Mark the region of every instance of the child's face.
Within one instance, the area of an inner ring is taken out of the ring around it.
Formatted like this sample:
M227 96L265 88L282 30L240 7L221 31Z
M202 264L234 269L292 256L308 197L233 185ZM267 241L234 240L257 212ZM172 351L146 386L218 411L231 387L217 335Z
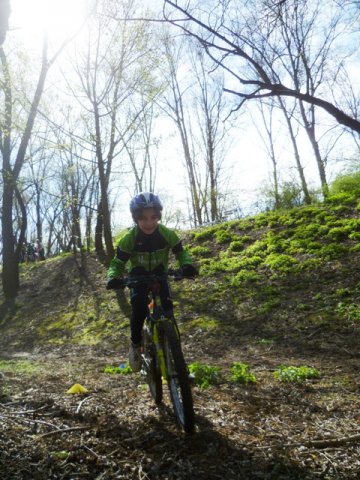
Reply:
M146 234L151 234L156 230L158 223L159 219L158 214L155 209L151 208L147 208L149 209L143 209L143 210L137 222L140 229Z

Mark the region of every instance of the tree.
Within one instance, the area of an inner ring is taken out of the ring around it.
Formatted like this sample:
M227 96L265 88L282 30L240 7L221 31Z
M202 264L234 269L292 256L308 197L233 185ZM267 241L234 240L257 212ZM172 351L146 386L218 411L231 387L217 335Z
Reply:
M223 84L223 77L221 73L209 77L208 71L209 67L206 63L204 53L192 42L178 42L166 33L163 40L165 61L162 70L162 75L169 79L167 93L161 102L163 110L174 123L177 129L181 143L189 188L191 217L195 225L200 225L205 222L221 220L222 200L225 195L220 189L224 171L223 163L226 152L226 139L232 125L230 121L224 122L228 110L224 99Z
M10 0L0 0L0 46L4 43L8 29L9 25L8 25L10 13L11 12L10 5Z
M42 59L41 66L34 95L30 107L24 130L22 132L15 159L12 164L12 146L11 142L13 126L13 105L12 84L9 66L3 47L0 47L0 56L3 72L1 84L4 95L4 99L5 111L1 128L2 134L0 138L0 147L3 159L2 172L3 187L2 208L3 261L2 280L5 297L8 299L14 298L17 294L19 286L19 277L18 258L16 254L12 220L13 204L17 181L25 160L26 151L30 140L41 97L44 89L45 81L48 72L57 55L48 60L48 44L45 38L43 46Z
M13 229L13 213L14 199L17 189L17 183L26 158L26 154L33 130L46 80L49 70L65 47L70 42L70 38L66 39L55 52L49 56L48 39L44 35L40 67L32 99L24 108L25 114L24 127L19 129L16 143L12 143L15 130L14 125L14 106L13 83L10 66L6 55L3 46L0 46L0 58L1 66L0 89L3 93L3 100L4 110L1 117L0 134L0 150L2 154L2 178L3 182L2 203L2 213L1 224L2 228L3 254L2 285L6 299L13 299L17 294L19 287L19 279L18 252L15 247L16 241Z
M87 46L78 56L75 67L81 86L77 91L73 86L69 85L83 109L88 112L89 124L98 170L100 189L100 199L96 224L95 247L98 253L104 252L102 240L104 236L107 262L114 256L111 226L111 213L109 193L113 163L123 150L127 132L133 127L143 108L140 104L138 111L133 110L130 117L120 114L130 112L129 105L134 105L134 95L143 89L148 73L151 69L151 64L144 65L144 59L151 48L151 40L146 23L135 24L127 20L132 16L135 6L134 0L129 0L121 4L99 3L99 10L89 25ZM116 19L117 15L121 16L121 20Z
M189 1L184 2L169 0L164 0L165 4L164 16L167 21L189 35L197 39L208 55L218 67L223 68L240 87L225 88L225 91L240 98L239 109L245 101L253 99L262 99L268 97L291 97L308 104L320 107L337 121L342 126L360 133L360 122L339 108L335 104L316 95L310 91L302 92L296 86L290 87L284 82L278 81L281 76L274 77L273 64L270 69L262 54L261 48L252 41L246 34L244 23L240 23L242 7L237 11L237 3L230 0L223 2L216 2L216 8L212 7L212 11L205 15L203 9L192 7ZM287 7L288 2L279 2L274 0L269 4L277 6L280 15L282 9Z

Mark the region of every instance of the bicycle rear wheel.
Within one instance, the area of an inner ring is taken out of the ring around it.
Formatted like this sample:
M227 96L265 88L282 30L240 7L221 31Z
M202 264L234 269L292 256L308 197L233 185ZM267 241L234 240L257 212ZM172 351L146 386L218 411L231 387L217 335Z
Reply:
M194 433L195 419L191 389L186 364L183 355L178 334L173 324L169 321L165 321L163 325L164 331L164 352L167 371L167 379L171 400L174 408L174 412L177 420L186 433Z
M146 376L146 381L149 387L150 393L156 404L160 404L162 402L163 394L162 379L160 371L157 364L157 359L154 345L152 341L152 336L150 330L147 325L144 329L144 336L143 334L144 342L143 365Z

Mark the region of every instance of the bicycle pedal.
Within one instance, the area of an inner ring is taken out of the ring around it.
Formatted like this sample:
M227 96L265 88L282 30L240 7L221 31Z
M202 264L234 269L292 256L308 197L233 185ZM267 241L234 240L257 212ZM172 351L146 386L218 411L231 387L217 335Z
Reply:
M191 374L188 374L189 383L192 385L196 384L195 383L195 375Z

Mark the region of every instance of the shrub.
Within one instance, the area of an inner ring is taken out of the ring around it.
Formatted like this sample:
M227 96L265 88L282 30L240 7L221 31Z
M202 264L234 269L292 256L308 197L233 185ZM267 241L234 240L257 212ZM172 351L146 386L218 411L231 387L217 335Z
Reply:
M256 383L256 379L255 375L251 372L249 366L246 364L238 362L235 362L232 366L230 370L232 375L231 375L230 379L231 381L236 383L243 384Z
M344 174L339 175L332 183L330 187L330 201L334 196L338 197L342 195L342 204L347 197L348 199L355 196L359 198L360 196L360 171L354 171Z
M320 372L315 368L303 366L298 367L292 366L287 366L281 365L275 370L274 374L274 378L280 381L284 382L301 383L307 379L316 378L320 377Z
M221 379L221 368L217 367L206 364L203 364L196 362L189 365L189 369L190 373L194 375L195 379L194 378L194 383L202 389L208 388L211 385L215 385L220 383Z
M339 193L330 195L326 200L326 203L334 205L344 206L342 205L350 204L355 202L355 196L353 193L345 192L341 192Z

